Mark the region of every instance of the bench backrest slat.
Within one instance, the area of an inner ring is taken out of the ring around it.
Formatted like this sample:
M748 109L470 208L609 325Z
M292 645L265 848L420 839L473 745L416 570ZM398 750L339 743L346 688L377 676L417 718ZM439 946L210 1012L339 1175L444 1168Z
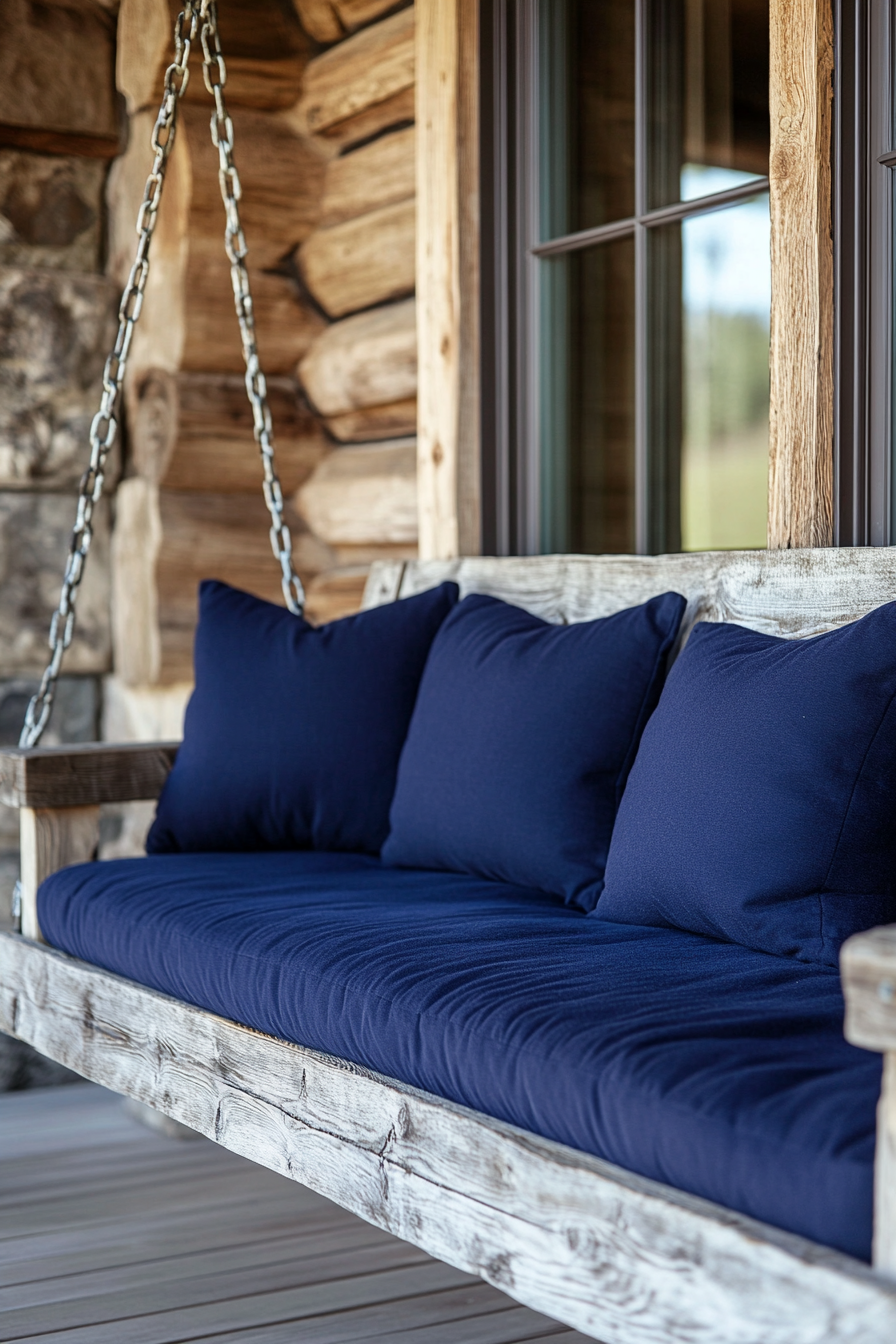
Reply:
M786 638L805 638L843 625L896 598L896 548L827 548L784 551L709 552L660 556L595 556L473 557L447 561L379 562L373 566L365 593L365 608L425 590L449 578L459 582L462 596L475 592L492 594L558 624L604 617L670 589L684 594L688 603L682 639L697 620L730 621Z

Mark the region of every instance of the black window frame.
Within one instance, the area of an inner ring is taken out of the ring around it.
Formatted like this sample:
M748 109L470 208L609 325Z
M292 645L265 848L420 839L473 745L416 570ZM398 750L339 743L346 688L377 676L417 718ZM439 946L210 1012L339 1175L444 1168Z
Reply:
M894 317L896 294L893 254L896 183L896 14L892 0L832 0L835 46L831 158L834 271L834 545L887 545L896 543L896 428L894 424ZM565 239L538 246L535 230L537 195L534 0L481 0L482 315L482 457L483 549L496 554L531 553L538 549L537 367L533 339L537 265L531 249L542 255L564 251ZM636 373L639 426L636 438L637 550L667 549L675 500L664 500L656 473L649 491L645 388L648 360L644 337L646 223L633 222L639 261ZM729 203L719 201L649 212L658 224ZM639 80L645 68L644 17L648 0L635 0ZM760 178L729 195L744 200L768 187ZM588 231L587 237L610 236L616 225ZM642 141L638 156L642 169L646 160Z
M843 546L888 545L894 542L893 321L893 245L896 136L894 129L894 13L888 0L834 0L835 59L833 137L832 141L835 333L834 418L835 545Z
M660 435L651 433L648 390L650 357L647 231L753 199L769 190L768 177L757 177L728 191L655 209L648 209L647 11L652 0L635 0L635 215L544 242L540 237L539 205L537 0L482 0L482 249L483 399L482 452L483 548L490 554L531 554L539 552L541 471L539 458L538 269L540 260L622 238L635 239L635 551L642 554L681 549L677 479L660 451L650 452L649 442L659 443Z

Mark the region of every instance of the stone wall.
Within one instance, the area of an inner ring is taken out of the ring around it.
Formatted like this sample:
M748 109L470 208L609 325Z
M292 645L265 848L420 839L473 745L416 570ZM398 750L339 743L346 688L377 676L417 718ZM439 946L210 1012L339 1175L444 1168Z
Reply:
M48 657L47 632L58 595L75 512L78 482L88 458L87 435L99 400L102 367L114 334L118 292L106 275L105 187L110 163L120 146L120 120L114 83L115 5L90 0L41 3L12 0L5 8L0 73L0 745L17 743L25 710ZM109 601L110 504L105 501L99 512L91 561L78 605L79 621L45 744L86 741L99 737L103 678L111 668ZM0 1090L56 1082L72 1076L9 1038L0 1038ZM17 814L0 807L0 925L9 927L11 892L19 870ZM113 461L110 482L114 491L119 465Z

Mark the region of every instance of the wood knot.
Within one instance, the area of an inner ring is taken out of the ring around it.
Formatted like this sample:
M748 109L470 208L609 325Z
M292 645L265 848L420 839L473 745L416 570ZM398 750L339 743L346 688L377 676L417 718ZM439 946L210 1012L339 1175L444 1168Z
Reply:
M444 459L444 451L438 439L433 446L431 455L433 463L436 468L440 467Z

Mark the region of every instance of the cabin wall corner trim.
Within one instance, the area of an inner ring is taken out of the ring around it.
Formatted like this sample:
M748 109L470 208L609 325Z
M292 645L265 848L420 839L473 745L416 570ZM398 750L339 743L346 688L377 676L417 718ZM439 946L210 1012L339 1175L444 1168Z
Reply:
M770 104L771 126L770 185L772 285L770 382L769 548L832 546L834 535L834 263L831 173L834 53L833 17L830 0L770 0Z
M417 0L416 45L418 420L418 474L419 552L422 559L449 559L462 554L477 554L481 548L480 499L478 85L479 51L478 0Z

